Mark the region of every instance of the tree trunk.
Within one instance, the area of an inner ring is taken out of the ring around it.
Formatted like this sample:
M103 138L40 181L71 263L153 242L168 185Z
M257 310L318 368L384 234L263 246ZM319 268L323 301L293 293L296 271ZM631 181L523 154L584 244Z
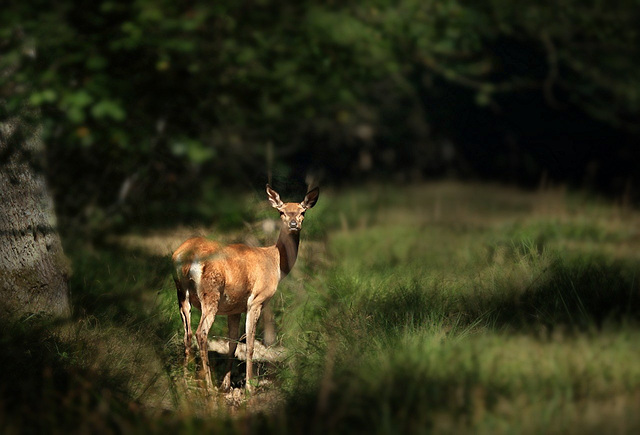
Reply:
M63 252L57 229L52 199L46 187L42 162L44 150L38 129L27 127L17 119L0 122L0 315L4 318L15 318L28 313L44 313L59 316L67 316L70 312L68 281L69 267Z

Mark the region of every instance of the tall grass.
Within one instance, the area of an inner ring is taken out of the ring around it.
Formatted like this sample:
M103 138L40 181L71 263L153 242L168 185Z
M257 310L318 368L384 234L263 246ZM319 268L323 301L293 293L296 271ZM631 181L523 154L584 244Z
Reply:
M261 432L373 432L377 433L474 432L560 433L633 432L640 429L640 345L640 288L636 275L640 265L640 215L603 201L560 191L527 193L497 186L441 183L408 187L376 186L345 192L326 192L306 220L298 264L271 302L276 314L279 342L288 350L285 360L266 370L269 380L255 395L230 404L222 395L207 396L192 377L183 377L181 328L167 256L114 244L91 248L75 243L66 247L75 264L72 285L75 314L73 322L53 326L34 318L4 328L0 417L3 426L18 432L23 427L110 431ZM215 234L231 240L249 236L213 228ZM224 319L215 322L211 335L226 335ZM242 213L268 217L261 205ZM28 419L31 412L39 413L39 420Z
M294 428L338 431L421 432L433 430L456 431L579 432L585 430L630 430L640 425L634 410L640 403L640 349L636 344L639 337L640 297L636 273L640 264L637 255L623 255L637 240L638 216L621 217L615 208L587 200L581 205L563 197L555 210L538 204L553 194L523 194L492 187L434 185L394 194L394 201L364 210L363 224L331 233L328 247L335 263L308 285L308 300L298 308L285 310L283 322L291 358L283 374L286 389ZM432 197L441 204L436 214L434 202L414 200Z

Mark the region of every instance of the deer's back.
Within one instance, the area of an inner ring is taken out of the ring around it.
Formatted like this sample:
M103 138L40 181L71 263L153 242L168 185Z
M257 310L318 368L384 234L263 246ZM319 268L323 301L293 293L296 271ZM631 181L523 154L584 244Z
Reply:
M203 238L194 238L186 241L175 251L172 258L176 272L182 280L191 280L195 286L195 295L190 294L190 298L197 296L196 306L210 298L212 293L217 292L220 296L218 314L232 314L246 311L247 300L253 293L267 289L275 289L280 278L278 260L274 255L275 249L250 247L242 244L225 245Z

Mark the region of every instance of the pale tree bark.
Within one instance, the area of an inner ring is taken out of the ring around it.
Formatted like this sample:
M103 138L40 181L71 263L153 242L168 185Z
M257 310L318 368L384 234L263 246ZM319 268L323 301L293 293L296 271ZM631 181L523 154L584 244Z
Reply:
M30 313L44 313L57 316L68 316L70 312L68 281L69 267L63 251L57 230L52 198L47 189L42 164L44 149L38 129L25 127L19 120L0 121L0 317L5 318L14 318Z

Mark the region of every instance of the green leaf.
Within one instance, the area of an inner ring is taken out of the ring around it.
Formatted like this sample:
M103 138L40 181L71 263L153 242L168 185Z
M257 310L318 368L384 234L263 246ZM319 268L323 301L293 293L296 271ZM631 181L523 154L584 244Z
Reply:
M193 163L198 164L204 163L214 157L216 153L214 149L210 147L207 147L203 144L200 141L188 138L182 138L181 140L177 140L171 144L171 150L175 156L187 157L187 159Z
M112 100L102 100L92 107L91 112L95 119L103 119L110 118L117 121L121 121L125 119L126 113L120 104Z
M80 90L78 91L69 93L64 96L62 105L65 107L70 107L83 108L91 104L94 100L92 96L88 92L84 90Z
M31 94L30 99L30 103L37 106L55 101L57 97L57 93L52 89L45 89L45 90Z

